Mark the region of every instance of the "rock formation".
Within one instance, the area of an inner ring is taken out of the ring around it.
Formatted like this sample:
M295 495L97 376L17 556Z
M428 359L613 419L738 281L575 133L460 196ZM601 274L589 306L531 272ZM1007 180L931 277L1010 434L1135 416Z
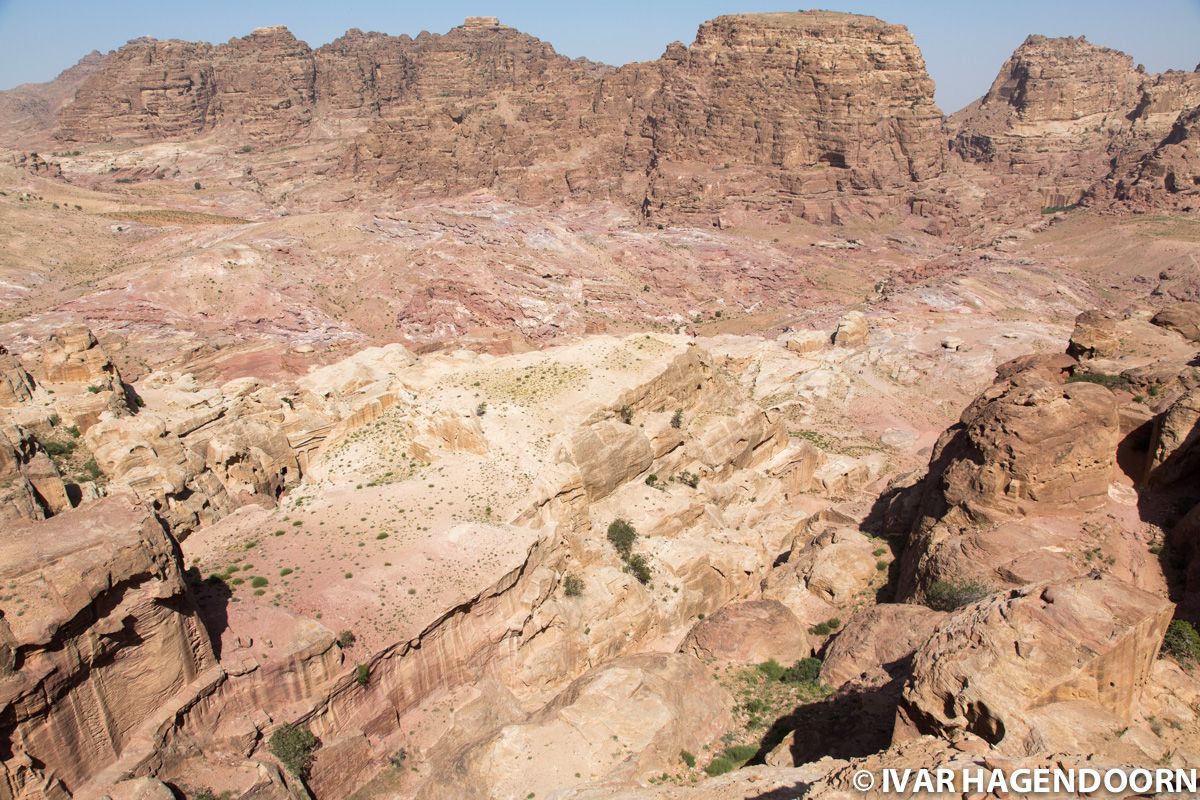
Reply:
M1108 726L1131 722L1137 700L1146 683L1172 611L1165 600L1116 581L1084 577L1061 584L1035 585L1001 595L963 610L942 625L916 653L898 719L898 741L924 732L948 737L958 730L974 734L1007 755L1030 755L1050 751L1086 752L1095 744L1086 737L1106 734Z

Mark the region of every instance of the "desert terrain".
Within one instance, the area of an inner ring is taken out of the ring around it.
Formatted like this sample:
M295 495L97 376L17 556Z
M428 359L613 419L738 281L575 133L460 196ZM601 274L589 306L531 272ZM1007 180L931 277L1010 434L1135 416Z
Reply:
M316 49L276 26L219 44L145 39L89 56L51 82L0 91L0 800L376 798L447 800L868 798L853 776L899 766L995 771L1044 766L1200 770L1200 119L1200 71L1149 74L1118 50L1030 33L981 99L949 117L938 108L920 50L904 25L830 11L719 16L655 60L616 67L558 55L550 45L487 16L417 38L354 30Z

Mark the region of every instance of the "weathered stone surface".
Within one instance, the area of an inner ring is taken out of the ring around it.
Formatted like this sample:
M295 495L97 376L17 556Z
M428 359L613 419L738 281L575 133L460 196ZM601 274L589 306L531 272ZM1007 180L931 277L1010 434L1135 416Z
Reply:
M530 791L540 796L589 782L602 774L610 780L641 780L678 767L680 750L700 751L700 745L731 723L732 698L712 678L707 667L689 654L646 654L617 659L580 677L544 708L522 722L503 727L495 735L465 748L455 760L452 772L442 776L421 795L431 800L525 796ZM530 770L526 755L533 755L538 761L537 770Z
M1035 585L990 598L960 611L938 627L932 637L917 650L897 721L896 738L901 741L923 733L949 737L962 730L979 736L1004 754L1030 755L1042 752L1087 752L1089 737L1107 735L1114 724L1128 723L1147 680L1172 611L1170 602L1110 578L1101 580L1084 577L1060 584Z
M766 207L826 221L864 210L898 208L893 198L853 199L933 177L942 172L941 119L922 57L905 28L868 17L828 12L722 16L701 26L693 46L672 45L660 60L616 69L560 56L546 43L499 24L465 24L444 35L391 36L354 30L314 52L283 29L271 27L221 45L137 39L109 56L61 113L60 138L71 141L184 139L215 132L241 142L294 138L327 121L359 137L341 158L341 169L385 192L429 197L485 189L533 202L558 202L563 186L576 197L619 199L647 215L699 215L708 220L735 219Z
M759 663L772 658L786 665L811 654L812 648L804 627L798 618L782 604L773 600L758 600L729 604L697 623L688 634L679 648L680 652L691 653L697 657L746 663Z
M955 134L950 146L959 156L1005 178L1007 200L1021 202L1037 201L1044 207L1067 207L1091 196L1116 195L1124 199L1157 204L1173 191L1195 192L1187 183L1193 172L1188 123L1180 115L1200 103L1200 73L1171 72L1149 76L1124 53L1092 44L1083 38L1051 38L1031 35L1008 59L985 97L952 116L948 122ZM1171 145L1159 144L1170 131Z

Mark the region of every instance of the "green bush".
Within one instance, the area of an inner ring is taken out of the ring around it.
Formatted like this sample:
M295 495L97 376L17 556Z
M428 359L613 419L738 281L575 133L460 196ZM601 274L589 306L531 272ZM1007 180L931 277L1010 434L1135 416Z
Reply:
M630 406L626 405L619 410L619 414L623 422L627 424L631 424L634 412Z
M690 769L695 767L696 761L695 755L686 750L681 750L680 754L680 758L686 766Z
M1182 662L1193 662L1200 661L1200 634L1191 622L1183 620L1173 620L1170 624L1165 635L1162 650L1166 654Z
M583 580L579 576L572 574L567 574L564 579L564 592L567 597L577 597L582 595L584 586Z
M369 679L369 668L367 664L356 664L355 673L355 681L361 686L367 686Z
M43 448L47 454L53 457L61 457L69 455L78 447L74 441L62 442L51 440L42 443Z
M643 585L648 584L652 578L651 570L648 563L642 554L632 554L626 561L627 570Z
M485 415L487 411L487 402L480 402L475 409L475 414L477 417L481 417Z
M692 488L697 488L700 479L697 474L687 471L682 471L678 477L679 481Z
M781 680L786 669L774 659L770 659L757 665L758 671L764 674L769 679L775 681Z
M632 549L637 537L637 533L634 527L627 521L621 518L616 518L609 526L607 532L607 538L622 559L627 561L632 553Z
M783 682L796 684L805 683L818 684L822 662L818 658L808 657L797 661L794 665L785 669L779 679Z
M652 473L645 478L645 485L652 487L656 487L657 485L658 479L657 475Z
M275 731L270 738L268 744L271 753L291 772L298 777L305 778L311 763L312 755L318 744L317 739L307 728L285 724Z
M254 576L251 580L251 586L254 588L262 588L267 586L269 582L267 578L260 576Z
M353 646L356 641L356 635L350 630L343 630L338 634L337 643L343 649Z
M939 580L934 582L925 593L926 599L926 605L935 610L944 611L953 611L975 602L989 594L990 590L987 586L973 581L956 582Z
M705 768L706 775L713 777L728 773L735 769L735 764L729 759L724 756L718 756L711 761Z
M809 632L814 635L822 636L826 636L839 628L841 624L840 618L835 617L810 627Z

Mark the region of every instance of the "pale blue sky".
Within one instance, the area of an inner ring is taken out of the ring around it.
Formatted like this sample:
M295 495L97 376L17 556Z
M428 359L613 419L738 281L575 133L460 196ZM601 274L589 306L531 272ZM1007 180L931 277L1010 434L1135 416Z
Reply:
M0 88L49 79L94 48L105 52L141 35L220 42L264 25L284 24L314 48L333 39L350 27L394 33L444 32L469 15L490 15L552 43L559 52L614 64L656 58L672 40L690 43L700 22L724 13L795 9L766 0L698 0L575 2L534 2L530 0L445 0L418 2L399 0L338 0L323 2L289 0L0 0ZM817 7L870 14L908 25L924 54L944 111L954 111L984 93L1005 58L1029 34L1086 35L1091 41L1124 50L1150 70L1193 69L1200 60L1200 0L1009 0L983 3L970 0L824 0Z

